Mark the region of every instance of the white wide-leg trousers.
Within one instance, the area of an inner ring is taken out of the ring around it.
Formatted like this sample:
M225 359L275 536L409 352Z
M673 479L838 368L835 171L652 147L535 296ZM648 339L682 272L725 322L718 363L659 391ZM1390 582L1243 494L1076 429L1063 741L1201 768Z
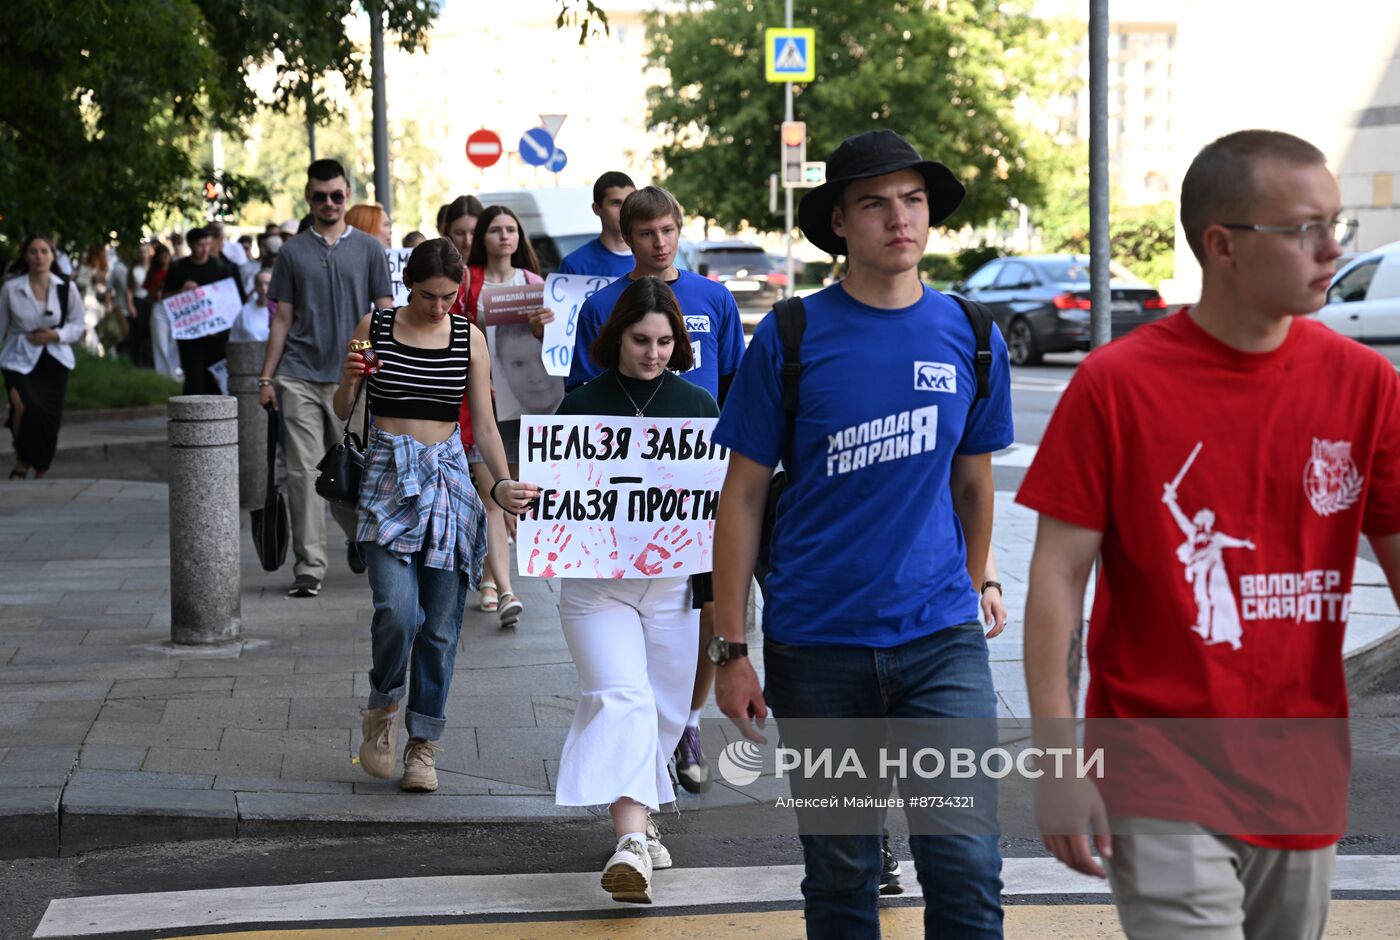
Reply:
M698 651L698 611L692 609L688 577L653 579L597 580L563 579L559 610L564 635L580 677L581 696L562 754L556 790L557 805L608 805L625 796L655 811L675 798L666 766L688 719Z

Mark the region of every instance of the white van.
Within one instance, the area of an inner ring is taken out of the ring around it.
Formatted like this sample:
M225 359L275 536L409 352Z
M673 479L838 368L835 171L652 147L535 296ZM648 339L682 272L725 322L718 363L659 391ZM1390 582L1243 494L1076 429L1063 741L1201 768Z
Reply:
M1400 241L1355 256L1339 270L1327 292L1327 303L1316 315L1319 320L1340 333L1365 343L1400 343Z
M529 237L540 262L542 274L548 274L557 269L563 257L599 235L601 228L600 220L592 211L592 188L547 188L538 189L485 192L478 194L483 206L504 205L516 214Z

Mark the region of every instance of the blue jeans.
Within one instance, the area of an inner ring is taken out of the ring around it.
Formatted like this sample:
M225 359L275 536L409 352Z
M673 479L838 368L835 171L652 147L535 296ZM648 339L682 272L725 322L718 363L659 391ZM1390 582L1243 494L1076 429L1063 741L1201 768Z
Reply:
M841 719L859 719L875 728L881 718L917 736L919 728L956 726L960 734L972 733L978 745L995 746L996 705L985 638L978 623L948 628L897 647L794 646L765 642L765 698L776 719L784 747L811 748L831 747ZM965 788L977 794L981 816L948 834L917 834L949 825L944 818L910 816L910 844L925 900L925 936L933 938L1002 938L1001 859L995 827L995 786L985 779ZM847 834L836 834L799 816L806 867L802 884L808 938L879 938L877 904L881 861L881 812L871 809ZM790 777L794 796L821 796L820 785L809 785L796 775ZM907 797L916 793L920 783L901 777L901 794ZM869 740L858 745L871 753L886 741ZM870 796L882 796L877 780L867 784ZM941 783L940 793L957 793L950 783ZM904 744L897 729L892 745Z
M404 561L377 543L362 540L360 547L368 567L368 576L373 595L371 690L368 705L375 710L409 697L405 725L410 737L434 741L441 737L446 723L445 712L468 588L466 576L458 570L443 570L424 566L421 552Z

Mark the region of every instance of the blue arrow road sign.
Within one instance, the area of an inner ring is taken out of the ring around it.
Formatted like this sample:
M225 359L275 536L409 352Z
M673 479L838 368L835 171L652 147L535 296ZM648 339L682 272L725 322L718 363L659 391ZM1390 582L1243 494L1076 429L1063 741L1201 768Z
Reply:
M519 144L518 151L522 160L528 165L537 167L547 165L555 151L555 145L552 137L544 128L532 128L524 133Z
M552 172L557 173L561 172L567 165L567 154L560 148L556 147L546 167Z

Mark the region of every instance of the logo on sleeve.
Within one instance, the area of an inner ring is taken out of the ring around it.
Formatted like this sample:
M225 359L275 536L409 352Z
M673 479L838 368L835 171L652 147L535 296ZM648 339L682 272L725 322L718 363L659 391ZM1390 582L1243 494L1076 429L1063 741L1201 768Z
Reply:
M916 391L931 391L956 394L956 368L953 364L933 362L914 361L914 387Z
M1327 441L1314 438L1312 445L1312 453L1305 466L1304 487L1308 500L1317 514L1324 517L1346 510L1357 502L1363 487L1363 477L1351 456L1351 442Z
M711 319L707 316L702 315L698 316L685 316L685 327L688 333L711 333Z

